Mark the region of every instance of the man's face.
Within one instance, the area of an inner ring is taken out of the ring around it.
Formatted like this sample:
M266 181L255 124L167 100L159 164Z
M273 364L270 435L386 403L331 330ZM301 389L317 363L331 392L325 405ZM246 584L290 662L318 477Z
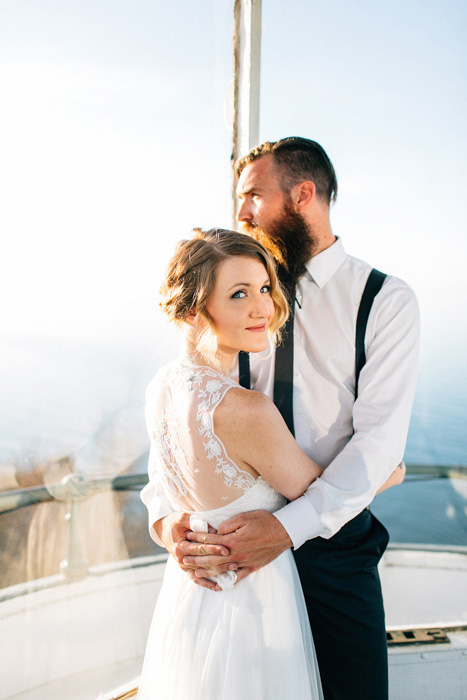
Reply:
M244 231L263 244L279 265L278 272L280 281L287 286L293 286L303 273L305 265L311 257L316 244L316 239L310 226L302 214L296 211L290 195L284 193L280 186L271 155L265 155L245 167L240 176L237 191L241 204L237 217L243 224Z
M281 188L274 167L272 155L265 155L245 167L240 176L237 188L237 195L240 201L240 206L237 216L238 220L246 225L251 224L258 226L267 234L270 227L280 221L283 215L286 196Z

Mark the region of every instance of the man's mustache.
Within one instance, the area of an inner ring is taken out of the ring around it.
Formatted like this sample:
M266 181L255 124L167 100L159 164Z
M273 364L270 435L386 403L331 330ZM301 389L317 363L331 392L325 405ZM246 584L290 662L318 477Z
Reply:
M249 222L242 222L242 228L243 232L254 237L254 234L260 232L264 235L266 235L264 231L256 224Z
M278 264L286 268L287 268L286 257L286 248L282 240L278 237L269 235L266 231L256 224L249 222L242 222L242 228L243 232L249 235L262 244Z

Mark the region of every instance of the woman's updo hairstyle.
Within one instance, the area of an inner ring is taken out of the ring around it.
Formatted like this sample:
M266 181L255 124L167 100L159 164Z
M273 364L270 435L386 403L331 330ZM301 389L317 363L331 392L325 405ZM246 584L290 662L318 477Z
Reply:
M160 291L162 298L160 305L171 321L180 325L188 322L187 318L190 312L197 313L207 321L206 329L197 340L198 347L203 354L212 359L212 349L214 340L212 321L206 308L207 302L214 289L218 265L230 257L243 256L256 259L263 264L270 280L271 296L274 306L274 314L269 331L272 341L276 342L277 332L287 319L288 313L287 302L279 285L272 259L263 246L248 235L224 229L211 229L206 231L196 228L192 239L180 241L172 258L169 263L165 279Z

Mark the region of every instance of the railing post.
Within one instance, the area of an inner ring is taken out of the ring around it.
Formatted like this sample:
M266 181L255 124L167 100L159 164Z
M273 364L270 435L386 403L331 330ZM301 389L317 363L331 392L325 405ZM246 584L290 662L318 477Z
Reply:
M68 510L65 519L67 522L67 556L60 564L60 573L68 580L73 581L80 580L86 577L88 572L88 565L85 559L84 551L81 502L86 499L87 491L87 484L84 478L76 474L69 474L62 479L62 483L65 488L65 496L68 506Z

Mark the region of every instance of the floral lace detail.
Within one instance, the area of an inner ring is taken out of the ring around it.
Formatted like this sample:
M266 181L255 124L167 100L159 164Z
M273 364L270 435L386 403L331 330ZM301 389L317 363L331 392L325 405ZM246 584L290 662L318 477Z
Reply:
M227 455L224 445L214 432L213 417L214 410L220 402L229 388L239 386L234 381L223 377L216 372L207 368L196 368L195 373L195 383L203 385L205 377L214 377L205 383L204 389L200 389L197 396L199 400L197 419L199 426L199 434L204 438L203 442L207 458L216 461L215 474L223 474L224 484L229 487L233 486L245 491L255 484L255 478L250 474L240 469Z
M190 502L196 474L202 469L206 470L210 461L213 465L212 475L217 474L224 487L239 489L244 492L253 486L256 481L254 476L242 470L228 457L225 447L214 431L213 413L230 388L239 387L236 382L220 374L212 368L193 365L186 361L171 365L163 379L163 384L171 396L170 400L165 400L155 414L156 419L152 422L152 440L159 456L159 464L166 487L180 499ZM229 500L224 489L223 495L219 494L220 501Z
M168 488L176 493L179 497L188 495L188 489L184 480L183 474L186 470L188 466L187 458L178 440L178 420L175 415L173 408L164 410L161 417L156 422L153 432L152 437L159 447L161 455L163 459L163 476Z

